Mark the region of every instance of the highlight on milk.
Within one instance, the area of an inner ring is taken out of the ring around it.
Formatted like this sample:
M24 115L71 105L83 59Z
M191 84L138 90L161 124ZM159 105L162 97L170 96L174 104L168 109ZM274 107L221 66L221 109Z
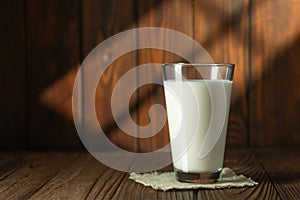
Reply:
M232 85L232 81L228 80L215 79L209 80L196 80L191 79L185 80L174 80L165 80L164 83L166 105L173 162L174 168L181 171L194 173L209 172L216 172L221 170L223 166L223 162L226 138L227 126L231 92Z

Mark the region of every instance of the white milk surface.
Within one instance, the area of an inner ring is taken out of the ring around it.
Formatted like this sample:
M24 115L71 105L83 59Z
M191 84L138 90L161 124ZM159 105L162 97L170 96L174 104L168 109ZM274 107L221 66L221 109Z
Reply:
M187 80L181 81L170 80L164 81L165 95L171 144L172 154L174 167L184 172L191 172L195 173L206 172L215 172L219 170L223 167L223 161L226 137L228 117L232 84L232 81L224 80ZM212 149L208 148L208 153L203 157L199 156L201 145L204 144L205 136L209 133L208 138L207 145L202 147L212 146ZM212 112L218 117L211 120ZM208 129L210 122L212 127L213 128ZM219 130L216 124L221 124ZM209 137L212 136L213 133L214 137Z

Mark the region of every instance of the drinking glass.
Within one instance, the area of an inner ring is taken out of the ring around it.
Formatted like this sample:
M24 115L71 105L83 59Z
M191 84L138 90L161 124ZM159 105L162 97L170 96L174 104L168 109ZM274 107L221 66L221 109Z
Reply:
M164 88L169 130L173 164L176 180L183 182L204 183L212 183L217 181L220 177L223 165L227 127L233 76L235 65L230 63L218 64L204 64L198 63L194 64L184 63L168 63L162 65L163 71Z

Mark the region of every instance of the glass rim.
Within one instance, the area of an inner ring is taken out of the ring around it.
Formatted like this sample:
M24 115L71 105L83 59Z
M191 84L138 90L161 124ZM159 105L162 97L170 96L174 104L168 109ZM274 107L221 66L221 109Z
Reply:
M198 67L196 66L203 67L235 67L235 64L231 63L163 63L162 66L165 67L175 65L181 65L181 67Z

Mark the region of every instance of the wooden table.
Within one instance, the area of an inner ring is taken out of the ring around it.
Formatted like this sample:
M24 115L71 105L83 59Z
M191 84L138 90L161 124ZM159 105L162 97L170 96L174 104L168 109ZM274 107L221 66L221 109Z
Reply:
M111 169L101 164L86 152L28 152L0 153L0 199L99 199L300 199L300 149L226 149L225 165L231 168L238 174L243 174L260 183L257 186L246 188L210 190L191 190L181 191L173 190L165 192L157 191L134 182L128 179L128 174Z

